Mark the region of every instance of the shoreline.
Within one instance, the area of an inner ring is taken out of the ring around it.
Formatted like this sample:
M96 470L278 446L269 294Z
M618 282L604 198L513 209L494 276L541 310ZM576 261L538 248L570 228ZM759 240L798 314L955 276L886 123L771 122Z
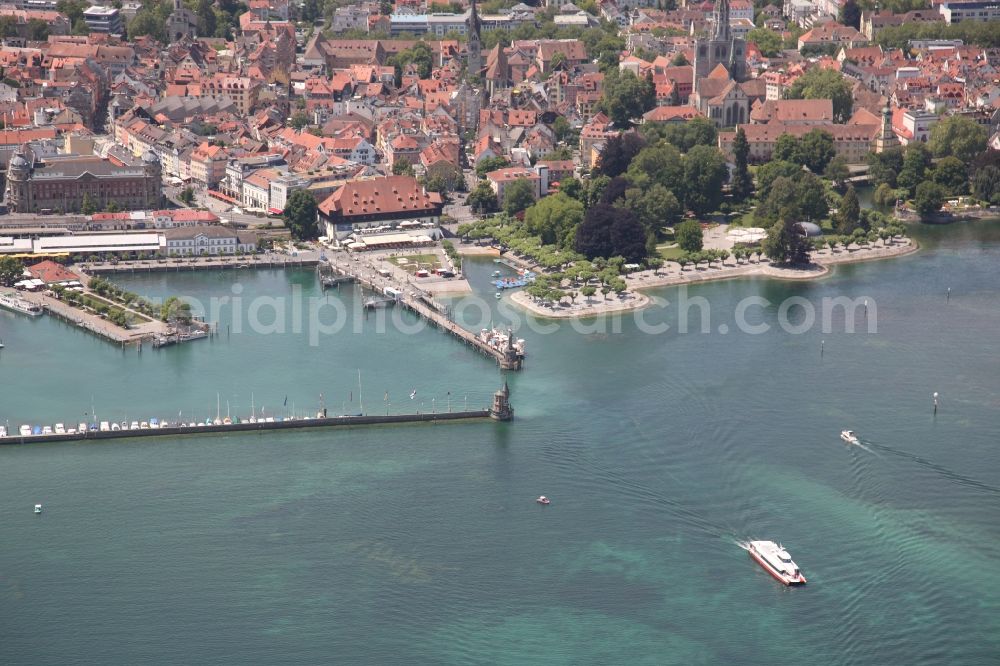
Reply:
M541 317L557 319L587 318L642 309L651 303L651 298L642 292L649 289L751 277L765 277L774 279L794 281L806 281L824 279L833 272L832 267L843 264L859 263L905 256L919 251L920 247L913 239L907 238L889 246L872 247L865 249L832 251L828 249L813 252L813 263L803 268L779 268L767 263L726 264L721 268L711 268L683 270L677 262L667 261L659 271L647 271L632 274L625 279L628 286L627 297L588 303L574 303L555 308L546 307L536 302L521 289L512 295L510 300L525 310Z

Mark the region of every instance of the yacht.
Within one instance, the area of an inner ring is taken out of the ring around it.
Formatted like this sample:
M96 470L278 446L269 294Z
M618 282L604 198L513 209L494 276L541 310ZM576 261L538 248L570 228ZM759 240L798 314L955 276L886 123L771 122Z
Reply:
M7 432L7 428L4 426L0 426L0 438L4 438L7 437L8 433Z
M20 426L19 431L20 436L24 437L32 435L32 429L30 425L25 424Z
M843 430L840 435L841 439L846 442L852 444L859 444L859 439L856 435L852 430Z
M746 548L752 557L774 578L788 586L805 584L806 580L785 548L776 542L770 541L750 541Z
M66 432L65 425L62 423L56 423L54 429L55 434L65 434Z
M33 316L39 316L43 314L42 307L22 298L15 293L4 293L0 295L0 307L16 312Z

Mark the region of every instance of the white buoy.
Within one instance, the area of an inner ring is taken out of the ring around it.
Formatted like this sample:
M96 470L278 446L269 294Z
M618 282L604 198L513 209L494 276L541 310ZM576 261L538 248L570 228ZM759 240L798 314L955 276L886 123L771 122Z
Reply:
M938 403L939 393L934 391L933 395L934 413L936 415L938 408Z

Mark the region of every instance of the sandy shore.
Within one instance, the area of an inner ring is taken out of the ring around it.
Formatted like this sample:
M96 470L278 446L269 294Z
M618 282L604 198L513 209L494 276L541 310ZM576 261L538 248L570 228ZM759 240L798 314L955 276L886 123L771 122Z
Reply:
M876 260L906 255L917 251L920 247L910 239L904 239L887 246L880 245L868 248L832 251L828 249L813 252L813 264L800 268L775 267L766 262L737 264L732 260L720 267L716 264L709 268L683 270L678 262L667 262L658 271L646 271L629 275L626 281L629 291L620 297L616 296L606 299L596 295L588 301L579 297L573 304L565 303L556 307L547 307L535 301L523 291L518 291L511 297L511 301L536 315L553 318L589 317L638 309L649 304L650 298L640 291L645 289L755 276L763 276L776 279L793 280L814 280L827 276L834 265Z

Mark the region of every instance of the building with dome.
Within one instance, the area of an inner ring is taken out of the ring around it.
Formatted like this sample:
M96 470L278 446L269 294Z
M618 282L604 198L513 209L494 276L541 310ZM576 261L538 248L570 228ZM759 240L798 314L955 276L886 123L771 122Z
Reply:
M77 212L82 209L86 196L98 210L104 210L113 202L122 210L158 208L162 197L162 178L160 161L154 152L149 151L128 163L96 156L62 155L38 158L26 144L14 152L8 164L6 194L7 204L12 211L33 213L44 212Z

